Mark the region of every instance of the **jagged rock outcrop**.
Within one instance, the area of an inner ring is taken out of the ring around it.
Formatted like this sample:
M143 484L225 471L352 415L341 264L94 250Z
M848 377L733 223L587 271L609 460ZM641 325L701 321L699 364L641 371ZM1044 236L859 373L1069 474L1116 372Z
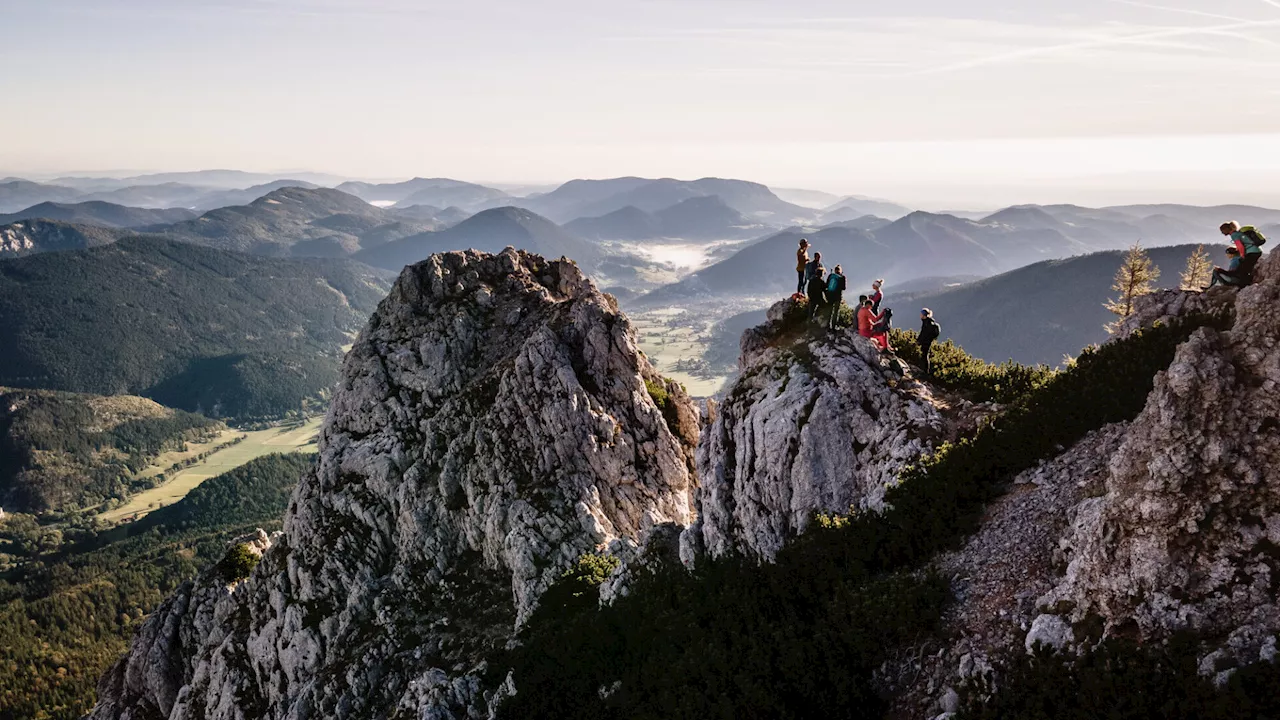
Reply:
M184 586L145 622L127 656L104 677L93 718L364 718L397 715L430 718L486 717L495 693L510 692L501 669L485 674L487 659L507 644L542 592L582 554L622 542L639 543L656 524L691 522L694 478L691 439L697 435L697 412L678 386L669 382L660 408L645 385L665 385L638 351L629 321L568 260L552 261L508 248L500 254L446 253L405 269L348 354L341 383L321 433L318 463L296 489L280 535L249 579L230 586L214 570Z
M704 431L697 455L701 487L698 494L698 522L682 536L682 557L688 562L704 551L716 556L733 551L770 559L786 540L805 530L815 512L847 513L852 508L878 508L897 473L944 437L948 426L925 388L904 378L899 362L883 354L869 341L846 329L817 335L806 332L789 299L770 308L767 325L747 331L742 340L741 374L728 389L712 424Z
M1180 629L1194 629L1210 637L1246 634L1253 637L1251 662L1266 639L1280 629L1280 605L1274 591L1280 581L1280 312L1280 259L1269 255L1261 263L1260 283L1222 296L1234 301L1235 325L1225 333L1203 327L1179 348L1171 367L1159 375L1143 413L1134 421L1120 450L1111 458L1105 495L1083 502L1075 511L1074 530L1062 543L1070 564L1060 584L1041 601L1044 606L1066 606L1073 621L1098 616L1109 632L1135 632L1145 638L1160 638Z

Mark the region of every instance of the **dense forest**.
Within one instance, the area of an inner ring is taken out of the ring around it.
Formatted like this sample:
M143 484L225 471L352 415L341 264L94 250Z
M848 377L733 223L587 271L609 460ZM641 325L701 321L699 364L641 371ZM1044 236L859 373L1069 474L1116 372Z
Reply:
M177 408L211 416L242 419L281 416L324 394L336 381L343 348L391 286L386 272L342 260L265 258L140 236L93 249L41 254L0 263L0 346L7 349L6 361L0 367L0 385L46 388L108 395L136 393Z
M149 400L131 396L108 397L49 391L0 388L0 507L31 513L72 511L101 503L110 497L123 497L139 488L137 474L162 452L181 449L188 442L206 440L226 426L197 414L169 409Z
M76 538L53 554L32 558L0 577L0 702L0 719L30 718L36 720L78 718L92 706L98 677L123 653L138 622L180 584L223 558L229 540L258 528L277 529L293 487L312 462L311 455L268 455L199 485L184 500L154 512L138 523L100 532L83 527L66 536ZM17 550L25 544L23 534L40 532L25 515L0 522L0 552Z

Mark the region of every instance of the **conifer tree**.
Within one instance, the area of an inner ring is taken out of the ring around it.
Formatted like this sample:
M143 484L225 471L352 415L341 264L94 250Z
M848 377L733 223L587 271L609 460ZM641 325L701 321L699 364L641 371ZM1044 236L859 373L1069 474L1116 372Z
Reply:
M1137 297L1152 292L1155 288L1154 284L1159 277L1159 269L1154 266L1149 256L1137 241L1129 250L1120 268L1117 272L1112 288L1120 294L1116 299L1105 302L1103 306L1119 317L1115 321L1106 325L1107 332L1113 334L1118 331L1123 321L1133 313L1134 303Z
M1186 265L1180 277L1180 287L1184 290L1202 290L1210 283L1213 266L1203 245L1200 245L1192 255L1188 257Z

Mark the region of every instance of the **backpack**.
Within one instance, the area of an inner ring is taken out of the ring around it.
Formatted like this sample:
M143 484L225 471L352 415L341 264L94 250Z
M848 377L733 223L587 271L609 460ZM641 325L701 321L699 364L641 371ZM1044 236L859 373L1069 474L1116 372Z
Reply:
M920 342L932 342L937 340L940 336L940 325L934 319L930 318L922 331L920 338Z
M830 292L843 292L846 288L845 276L833 274L828 278L827 291Z
M1247 238L1252 245L1259 248L1265 244L1267 240L1265 236L1253 226L1244 226L1240 231L1243 236Z

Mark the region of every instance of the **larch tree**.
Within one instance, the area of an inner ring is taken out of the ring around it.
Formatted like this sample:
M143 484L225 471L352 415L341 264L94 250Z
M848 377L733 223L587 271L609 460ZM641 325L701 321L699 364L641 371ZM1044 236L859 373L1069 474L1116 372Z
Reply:
M1148 254L1138 242L1131 247L1115 277L1112 289L1120 293L1117 298L1104 303L1105 308L1119 317L1105 326L1108 332L1112 334L1117 332L1125 319L1132 315L1136 298L1152 292L1159 277L1159 270L1152 262Z
M1213 266L1208 254L1203 245L1197 247L1194 253L1188 257L1186 265L1180 277L1180 289L1185 290L1202 290L1211 282Z

